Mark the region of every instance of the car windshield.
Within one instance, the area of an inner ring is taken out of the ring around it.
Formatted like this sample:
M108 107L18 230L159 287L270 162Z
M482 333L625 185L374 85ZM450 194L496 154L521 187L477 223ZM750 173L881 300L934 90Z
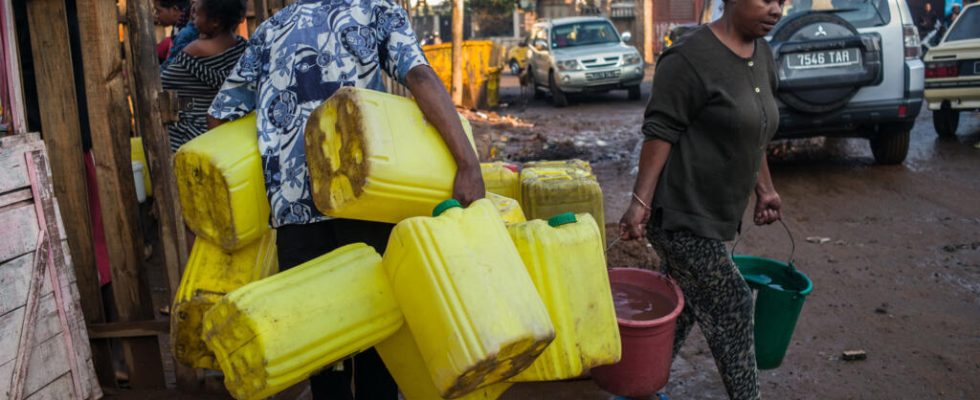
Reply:
M784 5L784 16L790 16L801 12L812 11L832 12L858 28L862 28L887 25L890 20L890 14L887 0L787 0Z
M971 7L958 17L956 22L952 27L946 37L945 42L974 39L980 38L980 8L976 7Z
M614 27L610 23L602 21L593 21L560 25L556 26L552 29L552 48L559 48L608 43L616 43L620 42L620 38Z
M857 28L862 28L887 25L891 19L887 0L786 0L783 7L784 17L808 11L832 12L844 19ZM715 0L705 7L702 23L712 22L720 18L724 9L723 0Z

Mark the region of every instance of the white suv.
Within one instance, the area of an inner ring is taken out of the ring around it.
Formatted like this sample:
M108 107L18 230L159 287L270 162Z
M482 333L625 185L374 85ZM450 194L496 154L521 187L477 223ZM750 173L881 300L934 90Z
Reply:
M779 84L780 126L775 138L800 138L818 136L862 137L869 139L873 155L879 164L899 164L905 159L909 144L909 135L923 102L924 71L918 34L905 0L798 0L784 7L784 17L767 38L774 52ZM723 6L723 0L706 0L701 22L710 22L720 17Z
M636 100L640 98L640 87L644 74L644 65L639 53L633 46L626 44L631 38L628 32L621 36L610 21L603 17L575 17L540 21L532 27L527 56L528 77L526 82L533 87L536 96L540 97L542 89L549 91L556 106L561 107L568 105L567 93L591 93L622 89L627 90L629 99Z

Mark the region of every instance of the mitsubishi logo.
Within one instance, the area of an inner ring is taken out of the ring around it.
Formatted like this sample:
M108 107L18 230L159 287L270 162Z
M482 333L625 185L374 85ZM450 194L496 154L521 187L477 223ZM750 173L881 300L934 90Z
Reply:
M828 34L824 29L822 25L818 25L817 31L816 31L814 36L816 37L819 36L827 36Z

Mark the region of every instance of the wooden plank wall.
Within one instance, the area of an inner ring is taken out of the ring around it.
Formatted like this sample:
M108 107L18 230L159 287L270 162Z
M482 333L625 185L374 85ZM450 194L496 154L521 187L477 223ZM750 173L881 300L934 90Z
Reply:
M0 139L0 193L4 193L0 198L0 231L3 237L17 239L4 242L0 249L0 286L4 294L0 298L0 393L7 394L11 390L18 350L28 345L20 343L27 305L35 261L39 224L35 203L26 169L25 152L43 151L44 146L37 134L21 134ZM40 289L32 340L29 346L22 398L29 400L69 398L74 389L72 370L76 371L83 399L96 399L102 395L94 370L85 324L78 301L77 280L65 238L64 223L55 209L54 214L46 217L54 219L58 229L48 233L62 251L55 252L56 258L65 268L58 285L68 329L61 322L53 285L48 275L43 275ZM67 345L69 337L72 344L72 351ZM49 169L45 168L40 173L49 174ZM52 189L48 187L45 193L50 193Z

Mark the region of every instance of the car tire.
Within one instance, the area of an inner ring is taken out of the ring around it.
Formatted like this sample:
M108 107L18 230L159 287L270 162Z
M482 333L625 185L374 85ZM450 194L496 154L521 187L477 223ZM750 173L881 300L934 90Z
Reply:
M549 89L551 93L554 106L560 108L568 106L569 102L567 96L558 86L553 73L549 75Z
M939 137L944 138L950 138L955 137L959 122L960 116L959 110L952 109L948 102L944 102L939 110L938 110L933 113L933 119L934 127Z
M519 75L521 72L520 64L519 63L516 59L512 59L509 63L510 72L514 75Z
M627 88L628 92L628 99L633 101L638 100L641 98L641 87L638 85L634 86L632 86Z
M892 165L901 164L905 159L909 150L910 136L910 129L904 129L896 132L892 131L882 131L874 137L870 139L870 146L876 163L883 165Z
M834 86L830 87L789 90L781 88L777 94L778 98L789 107L800 112L812 114L826 113L840 109L847 105L863 85ZM836 26L851 34L847 36L836 36L842 38L852 35L859 35L859 31L845 19L833 14L818 12L805 12L786 18L772 34L772 46L778 49L780 44L798 40L798 34L815 25L822 26ZM783 54L777 54L776 64L781 66ZM781 79L791 79L789 78L781 78L780 83L785 82Z

